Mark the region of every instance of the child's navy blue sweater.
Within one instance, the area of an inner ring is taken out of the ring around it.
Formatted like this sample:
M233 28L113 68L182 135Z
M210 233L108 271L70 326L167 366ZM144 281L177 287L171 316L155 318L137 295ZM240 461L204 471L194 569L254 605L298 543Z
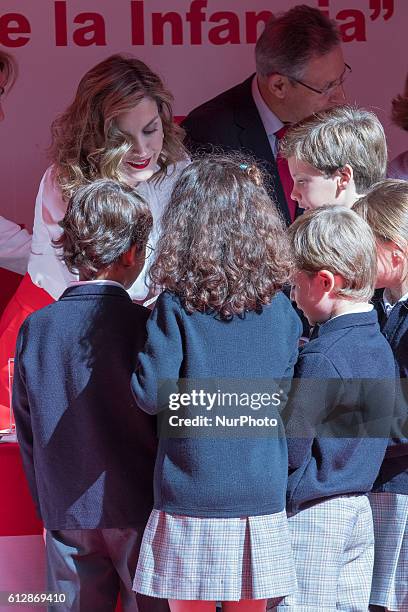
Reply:
M382 332L390 344L395 357L397 377L401 380L400 392L397 396L397 425L401 431L392 432L400 437L391 439L378 477L373 488L373 492L388 492L408 494L408 447L407 430L408 418L407 414L408 396L408 301L401 301L394 305L388 318L385 312L382 300L374 302Z
M18 335L14 376L13 399L18 439L31 492L46 528L55 530L135 527L145 524L153 506L153 475L156 446L155 419L138 409L131 392L130 383L138 353L145 341L148 310L133 303L125 290L118 286L89 283L68 288L57 302L33 313L23 324Z
M160 410L157 399L159 379L257 379L292 377L298 351L298 342L302 329L300 321L286 296L279 292L261 312L249 311L242 317L235 316L229 321L221 320L212 314L196 312L188 315L177 296L165 291L159 298L147 326L148 338L143 352L139 355L140 367L133 377L132 386L138 404L152 415ZM287 449L284 435L246 438L240 437L237 428L236 439L213 437L210 430L208 438L160 438L155 473L155 508L171 513L200 517L235 517L276 513L284 510L287 479ZM270 415L280 420L277 408L272 408ZM242 384L237 380L237 391L242 391ZM215 419L216 408L208 416ZM255 418L258 413L247 409Z
M288 406L289 420L287 424L289 463L289 474L287 498L287 509L291 512L296 512L310 505L334 496L346 494L360 494L370 491L377 475L386 450L389 420L385 417L384 438L365 436L346 437L347 427L341 434L324 437L313 432L310 438L307 434L309 423L318 423L322 411L329 424L332 413L340 419L351 415L350 423L361 418L366 423L375 422L379 417L378 410L358 394L350 393L346 382L352 379L368 379L389 380L388 405L381 406L380 418L392 415L394 396L394 359L389 346L379 329L376 311L364 313L346 314L332 319L320 326L318 337L307 344L301 352L295 371L295 378L304 379L292 395ZM339 381L337 395L330 396L329 401L333 401L333 406L314 405L314 399L305 396L306 379L319 379L323 390L325 380Z

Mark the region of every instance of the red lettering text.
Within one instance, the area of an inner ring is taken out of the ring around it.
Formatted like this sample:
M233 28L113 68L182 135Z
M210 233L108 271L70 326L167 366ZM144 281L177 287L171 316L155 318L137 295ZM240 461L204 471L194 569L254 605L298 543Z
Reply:
M211 23L223 21L227 22L222 25L212 28L209 32L209 40L213 45L234 44L240 44L240 27L238 15L229 11L220 11L214 13L209 20Z
M246 29L247 33L246 40L247 43L255 43L262 32L267 22L272 16L272 12L266 10L259 13L251 12L246 12ZM258 26L262 24L261 28Z
M190 7L190 11L186 14L186 18L187 22L190 22L190 39L192 45L198 45L202 44L202 24L206 19L205 15L202 11L203 8L206 8L207 4L207 0L193 0Z
M181 15L175 12L169 12L167 13L152 13L152 25L153 45L164 45L164 26L167 22L171 27L171 45L183 45L183 24Z
M68 42L67 25L67 13L66 2L59 0L55 2L54 14L55 18L55 36L56 46L67 46Z
M21 36L24 34L31 34L31 29L30 24L26 17L17 13L8 13L0 17L0 44L6 47L13 48L21 47L27 44L30 40L29 36Z
M132 39L132 45L145 45L144 15L144 6L143 1L137 0L132 0L131 5L131 17Z
M84 47L93 45L100 46L106 46L106 35L104 18L99 14L90 12L88 13L79 13L74 19L74 23L79 24L84 24L91 21L90 25L77 29L73 34L73 40L76 45Z
M336 17L337 20L342 21L349 20L345 23L339 23L339 28L343 42L360 41L366 41L366 36L365 15L359 10L346 9L339 12Z

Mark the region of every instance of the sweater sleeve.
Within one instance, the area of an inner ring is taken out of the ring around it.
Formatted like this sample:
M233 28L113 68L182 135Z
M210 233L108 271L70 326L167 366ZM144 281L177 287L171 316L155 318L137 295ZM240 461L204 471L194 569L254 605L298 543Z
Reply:
M298 345L302 330L302 326L299 319L298 334L297 342L290 357L289 361L280 384L281 405L280 410L281 417L285 423L287 416L287 410L289 409L288 402L289 395L291 387L293 383L294 370L299 356L299 350Z
M21 357L23 342L23 331L25 326L23 324L17 340L14 364L13 389L12 400L16 426L17 436L22 457L25 472L33 500L37 510L38 515L41 519L40 507L36 480L33 453L33 435L30 409Z
M181 364L183 360L183 325L181 309L176 299L172 294L165 292L159 296L157 303L147 324L147 340L143 351L138 354L138 367L132 377L132 390L139 407L149 414L156 414L167 407L166 399L171 391L176 387L179 376Z
M386 453L387 458L393 457L408 456L408 403L406 379L397 379L395 408L389 441Z
M329 396L331 384L325 385L326 380L339 378L339 374L326 356L320 353L309 353L301 354L295 368L294 379L285 413L285 425L288 448L289 469L292 471L302 466L310 455L314 438L316 437L316 428L324 419L327 414L327 407L331 402ZM318 384L315 379L320 379Z

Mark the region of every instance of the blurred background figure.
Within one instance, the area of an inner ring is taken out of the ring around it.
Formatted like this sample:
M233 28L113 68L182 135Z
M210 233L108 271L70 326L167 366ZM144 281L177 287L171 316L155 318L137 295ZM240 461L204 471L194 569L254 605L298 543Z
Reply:
M395 125L408 132L408 74L405 83L405 88L404 93L396 96L392 101L392 119ZM389 164L388 176L391 178L395 178L399 179L408 180L408 149L400 154L393 160Z
M26 272L31 243L31 235L17 224L7 219L0 215L0 267L22 275ZM15 59L9 54L0 50L0 122L4 119L3 99L15 82L17 75L17 65Z

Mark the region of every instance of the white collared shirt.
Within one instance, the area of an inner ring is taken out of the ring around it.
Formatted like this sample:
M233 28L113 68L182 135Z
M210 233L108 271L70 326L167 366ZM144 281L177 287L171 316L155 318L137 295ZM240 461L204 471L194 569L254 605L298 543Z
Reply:
M119 282L107 279L93 279L95 280L73 281L70 284L70 286L77 286L93 284L102 285L108 285L120 287L122 289L126 290L124 286L120 283Z
M67 204L62 198L61 191L55 180L53 165L46 170L41 182L36 200L33 234L30 255L28 265L28 271L34 284L42 288L50 295L57 300L72 281L78 281L78 276L71 273L58 255L58 251L51 242L62 235L62 229L59 225L59 221L63 219L66 210ZM184 160L169 168L167 174L162 180L157 182L149 181L138 184L136 190L148 202L153 218L153 226L148 243L154 247L157 241L160 230L160 222L163 211L169 200L173 187L181 172L188 164L190 160ZM132 286L127 290L132 299L140 301L147 297L149 289L145 280L153 258L148 258L141 273Z
M258 86L257 76L255 73L252 83L252 93L253 99L261 119L270 144L273 155L276 158L278 147L278 143L275 134L279 130L285 125L269 108L263 99Z
M390 314L392 310L397 303L402 302L408 300L408 293L404 294L397 302L392 303L390 293L388 289L384 289L382 301L383 301L383 305L386 316L389 317Z
M370 312L372 311L374 307L373 304L365 303L360 303L358 304L357 304L351 309L347 311L334 316L329 319L330 321L334 319L344 315L361 313Z

